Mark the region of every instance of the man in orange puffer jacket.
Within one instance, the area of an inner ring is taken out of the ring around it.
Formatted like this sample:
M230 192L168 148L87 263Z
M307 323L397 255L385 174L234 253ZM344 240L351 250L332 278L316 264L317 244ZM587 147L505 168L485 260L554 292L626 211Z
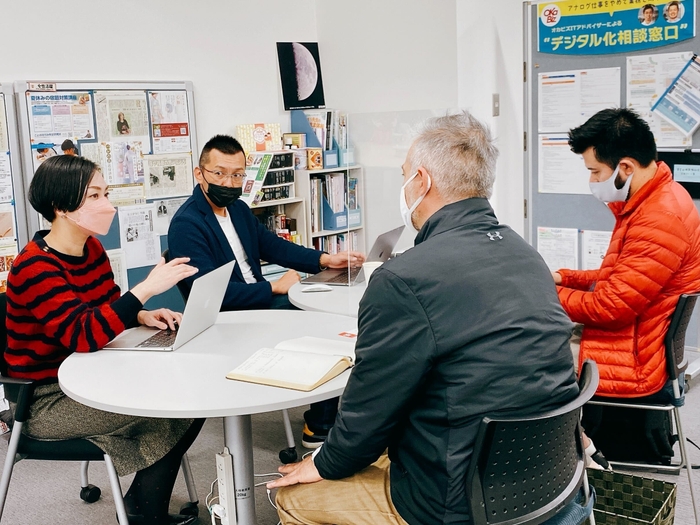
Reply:
M582 155L590 174L591 193L609 206L616 219L611 242L600 269L587 271L561 270L553 273L561 303L572 321L584 324L578 364L589 358L595 360L600 370L598 395L619 398L644 397L660 391L668 380L665 364L664 338L680 294L700 291L700 216L688 192L673 179L670 169L662 162L657 163L654 137L645 121L629 109L605 109L569 132L569 143L573 152Z

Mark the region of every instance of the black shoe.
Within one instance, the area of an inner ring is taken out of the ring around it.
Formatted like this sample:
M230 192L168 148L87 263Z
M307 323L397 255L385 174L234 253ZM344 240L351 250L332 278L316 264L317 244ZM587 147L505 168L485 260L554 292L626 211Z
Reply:
M308 424L305 423L303 430L302 437L302 445L307 448L311 449L315 449L320 447L325 441L328 435L328 430L314 432L309 428Z

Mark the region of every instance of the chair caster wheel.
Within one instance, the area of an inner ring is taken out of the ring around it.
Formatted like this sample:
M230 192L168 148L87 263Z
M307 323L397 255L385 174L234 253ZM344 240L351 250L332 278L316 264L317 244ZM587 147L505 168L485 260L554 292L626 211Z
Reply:
M289 447L291 448L284 449L279 452L279 458L282 463L285 464L293 463L297 461L298 457L297 451L296 451L295 447Z
M101 489L98 487L90 484L85 487L82 487L80 493L80 498L84 501L88 503L93 503L99 500L101 496Z
M199 516L198 500L197 502L188 502L184 504L180 507L179 514L187 516Z

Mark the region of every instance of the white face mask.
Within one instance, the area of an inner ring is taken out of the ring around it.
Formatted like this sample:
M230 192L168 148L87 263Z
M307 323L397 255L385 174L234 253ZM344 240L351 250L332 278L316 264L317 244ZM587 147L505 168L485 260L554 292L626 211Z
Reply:
M413 224L412 218L412 214L422 201L427 194L431 187L431 179L428 175L428 185L426 193L419 197L409 209L406 200L405 189L410 182L418 175L418 171L402 185L400 192L400 210L403 221L407 229L415 235L419 232L418 231Z
M633 173L629 175L622 188L617 188L615 185L616 178L619 172L620 166L618 165L611 176L607 180L600 182L589 182L589 186L592 194L604 203L617 202L622 202L627 200L630 185L633 177Z

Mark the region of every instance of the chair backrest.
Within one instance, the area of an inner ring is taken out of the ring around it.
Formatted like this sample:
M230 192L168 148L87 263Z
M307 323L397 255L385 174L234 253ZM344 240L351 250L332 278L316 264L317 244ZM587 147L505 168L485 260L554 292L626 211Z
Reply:
M188 298L189 292L184 285L183 281L179 281L176 286L179 292L184 303L186 304ZM167 264L171 259L169 249L166 248L161 254Z
M671 319L669 327L664 340L666 355L667 371L671 380L675 380L686 370L688 363L684 350L686 330L690 320L696 302L700 292L689 294L682 294L679 299Z
M580 391L576 399L555 410L538 415L508 418L484 418L479 429L466 481L466 493L474 525L491 525L503 523L536 524L544 522L573 500L582 484L585 473L585 463L580 424L581 407L595 395L599 380L597 367L593 361L586 360L582 367L579 381Z

